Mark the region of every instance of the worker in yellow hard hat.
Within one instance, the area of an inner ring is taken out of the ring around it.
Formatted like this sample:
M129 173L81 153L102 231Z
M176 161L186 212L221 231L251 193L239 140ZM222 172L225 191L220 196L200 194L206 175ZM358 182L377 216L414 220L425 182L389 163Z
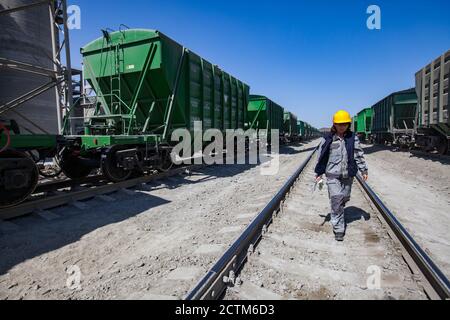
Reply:
M331 216L331 220L336 241L343 241L344 239L346 228L344 211L346 203L350 200L351 190L354 178L359 171L367 182L368 176L368 167L364 157L364 153L360 145L359 139L350 129L352 121L350 114L346 111L340 110L333 116L333 126L330 133L325 136L321 142L319 149L319 158L315 169L316 175L316 182L322 181L322 175L326 175L328 188L332 211Z

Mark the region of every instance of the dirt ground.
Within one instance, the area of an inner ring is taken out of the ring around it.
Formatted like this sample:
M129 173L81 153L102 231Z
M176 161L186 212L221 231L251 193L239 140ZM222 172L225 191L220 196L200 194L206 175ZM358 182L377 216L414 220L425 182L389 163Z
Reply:
M411 234L423 249L428 253L443 272L450 278L450 162L447 157L437 158L417 155L381 146L364 145L366 156L369 165L370 185Z
M86 208L62 207L40 215L35 215L0 224L0 299L180 299L185 295L279 189L319 142L315 141L304 145L282 149L279 174L274 176L264 176L260 174L260 166L240 165L206 167L195 172L190 176L178 176L154 182L142 190L115 193L107 197L100 197L86 202Z
M327 188L312 193L314 175L313 168L316 161L312 161L305 170L298 184L287 200L283 211L274 221L240 275L243 283L227 291L226 299L309 299L340 300L357 299L425 299L426 295L415 281L394 242L387 234L383 224L377 218L377 213L365 196L357 183L353 185L352 199L347 205L345 213L348 226L344 242L335 241L328 215L330 211ZM379 287L373 276L379 275Z

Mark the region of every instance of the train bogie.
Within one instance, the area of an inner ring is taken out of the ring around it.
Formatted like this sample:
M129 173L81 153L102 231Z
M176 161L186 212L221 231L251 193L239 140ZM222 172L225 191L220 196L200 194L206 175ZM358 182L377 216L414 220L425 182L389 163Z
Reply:
M55 135L35 135L15 134L10 126L0 124L0 208L13 206L25 200L35 189L38 183L40 173L45 177L48 173L40 171L39 162L45 162L46 158L51 158L56 154L57 146L62 144L61 139Z

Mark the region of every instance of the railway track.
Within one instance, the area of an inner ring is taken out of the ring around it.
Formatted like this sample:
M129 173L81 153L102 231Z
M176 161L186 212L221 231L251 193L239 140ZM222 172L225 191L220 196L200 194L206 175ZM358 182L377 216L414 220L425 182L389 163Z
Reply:
M313 184L312 160L315 154L315 150L303 163L281 189L214 265L187 294L186 300L248 299L449 299L449 281L369 186L358 177L346 215L350 219L348 233L343 244L334 242L331 229L327 224L329 217L322 213L327 212L328 200L325 192L311 195Z
M144 185L151 181L179 174L187 170L195 170L205 165L192 165L186 166L176 167L166 172L149 174L135 178L128 179L125 181L113 183L100 174L94 174L84 178L76 180L67 178L63 179L46 179L39 183L31 196L23 203L13 206L4 208L0 208L0 221L15 218L35 212L39 212L61 206L86 200L96 196L100 196L111 193L118 190L132 188L139 185ZM195 163L195 157L191 159ZM226 155L226 150L223 154Z
M104 201L97 197L86 202L87 208L81 210L75 206L56 208L48 211L58 217L50 221L35 214L17 219L3 225L0 251L3 258L0 264L0 272L9 272L8 277L0 277L0 299L30 298L81 299L169 299L175 297L181 300L202 274L208 270L223 251L252 220L284 182L297 168L299 162L303 161L317 141L308 144L282 147L280 151L280 173L272 176L262 176L260 165L205 166L186 177L180 175L152 182L150 190L140 190L129 195L121 192L111 195L116 201ZM72 291L64 286L67 275L62 268L73 264L79 266L83 276L82 291ZM34 290L28 290L30 282L36 282L41 288ZM24 274L29 267L39 272ZM48 289L52 292L42 296Z
M68 178L60 179L53 179L45 180L39 183L36 188L31 197L36 196L43 193L52 192L56 191L61 189L72 188L82 185L94 183L97 183L102 180L105 180L102 175L92 175L85 178L78 180L73 180Z
M2 254L14 259L16 250L26 251L27 262L21 264L4 262L3 270L10 270L10 265L18 265L10 279L19 279L14 273L21 274L22 268L48 269L50 275L42 278L41 273L20 280L17 289L6 290L11 284L7 281L0 285L10 297L22 294L19 289L37 279L42 288L52 288L52 297L69 297L77 299L123 297L141 298L234 299L303 298L353 298L341 295L352 285L348 275L354 271L355 255L361 256L362 261L381 266L383 274L389 272L386 282L394 283L391 294L371 295L372 291L364 288L367 275L364 267L356 288L358 297L377 298L440 298L439 294L432 295L433 285L429 285L425 274L413 259L407 259L408 254L399 241L395 242L395 232L377 221L381 214L375 214L376 208L362 189L355 187L353 194L353 203L371 214L370 225L365 222L353 222L343 247L335 243L329 226L323 225L325 218L318 215L328 209L328 200L325 194L315 193L311 200L312 175L310 171L314 155L309 153L316 142L306 146L286 149L281 159L282 172L276 177L256 177L258 167L208 167L188 178L186 183L180 184L185 179L180 177L168 178L168 189L152 188L151 197L130 198L127 194L120 203L87 202L88 208L82 212L92 214L86 227L76 227L87 219L75 208L63 212L68 218L35 224L35 220L19 219L19 230L5 234ZM45 284L60 281L65 275L32 258L39 251L51 261L50 266L68 260L78 265L86 276L81 293ZM327 288L326 279L310 279L303 268L306 263L318 270L326 269L342 286L341 294L322 288L314 289L313 282ZM61 241L70 245L72 240L56 238L56 244L40 232L45 229L49 233L74 233L73 237L83 239L75 246L66 246L58 250ZM132 204L140 214L113 227L98 228L106 218L118 222ZM344 254L350 261L334 261L332 266L326 266L327 261L321 261L327 254L337 259L335 253L327 251L330 247L339 254ZM290 273L282 273L286 261L304 273L301 278ZM244 197L232 195L243 192L249 194L249 181L253 182L252 190L259 195L243 202ZM217 206L212 210L207 204L202 207L193 206L192 201L203 203L205 195ZM281 253L276 266L266 267L265 258ZM21 246L24 234L36 245L31 248ZM86 199L97 198L93 191L96 187L86 188ZM113 191L104 189L101 194L106 194L128 187L115 185ZM225 182L215 182L214 177L227 177ZM178 193L170 191L170 185L178 186ZM130 181L139 190L140 181ZM288 291L280 290L277 285L287 286ZM148 181L165 177L157 174ZM280 245L272 252L268 250L275 244ZM323 208L314 207L315 203L323 203ZM214 193L218 186L221 191L220 196ZM92 228L97 232L84 236ZM61 210L48 211L59 215ZM81 257L78 251L80 247L84 248ZM246 171L238 178L233 175ZM124 235L113 236L118 231ZM52 254L45 254L50 247ZM231 248L223 255L224 248ZM124 251L127 258L122 261ZM302 160L302 166L295 170ZM198 281L208 271L207 276Z
M144 185L152 181L180 174L187 171L195 170L203 165L193 165L189 166L183 166L172 169L166 172L152 174L135 178L120 182L114 183L108 182L102 175L95 175L76 181L70 179L59 181L50 181L39 184L30 200L10 208L0 209L0 220L8 220L36 212L40 212L64 205L74 204L83 207L83 205L78 202L87 200L92 198L109 194L119 190L126 190L138 186Z

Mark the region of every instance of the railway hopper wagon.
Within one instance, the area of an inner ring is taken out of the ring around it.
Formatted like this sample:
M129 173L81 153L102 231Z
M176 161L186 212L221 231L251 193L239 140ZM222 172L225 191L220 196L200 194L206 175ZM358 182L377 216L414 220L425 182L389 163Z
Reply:
M388 143L397 144L403 146L409 146L413 143L414 135L415 118L417 102L417 96L414 88L406 90L393 93L372 106L373 114L371 133L370 139L374 142L379 143ZM356 127L360 127L359 119Z
M253 129L259 132L261 130L266 130L268 142L270 143L272 134L272 130L278 130L278 134L277 138L279 139L283 131L283 125L284 108L279 105L268 98L264 96L256 95L250 95L247 111L247 118L246 129Z
M301 120L298 120L297 123L297 127L299 138L302 141L307 139L306 137L305 122Z
M309 141L311 139L313 135L312 130L312 126L308 123L305 124L306 128L306 136Z
M417 132L416 133L416 144L421 147L430 150L436 149L439 153L444 154L449 153L450 135L449 98L450 51L450 50L416 73L416 90L418 98L418 105L416 117Z
M244 129L249 98L249 86L182 46L159 31L142 29L129 29L110 33L103 31L103 36L80 49L83 59L85 78L96 93L95 101L86 112L83 135L66 137L69 143L60 154L60 165L67 176L77 179L88 175L93 168L101 168L105 176L113 181L123 181L135 173L139 174L151 169L168 170L172 164L170 154L176 142L171 141L172 131L183 127L193 133L195 121L203 122L203 130L215 128L224 132L228 129Z
M358 136L361 141L365 141L371 134L372 121L373 113L373 109L371 108L366 108L358 113L356 117L357 119L355 125L355 129L354 131Z
M355 115L352 119L351 130L354 132L356 132L357 128L357 123L358 117L356 116Z
M286 142L293 142L298 141L299 137L299 133L298 129L297 122L298 121L297 116L290 112L285 110L284 113L284 125L283 123L284 138Z
M313 131L312 138L318 138L322 136L322 134L319 129L315 128L313 128Z

